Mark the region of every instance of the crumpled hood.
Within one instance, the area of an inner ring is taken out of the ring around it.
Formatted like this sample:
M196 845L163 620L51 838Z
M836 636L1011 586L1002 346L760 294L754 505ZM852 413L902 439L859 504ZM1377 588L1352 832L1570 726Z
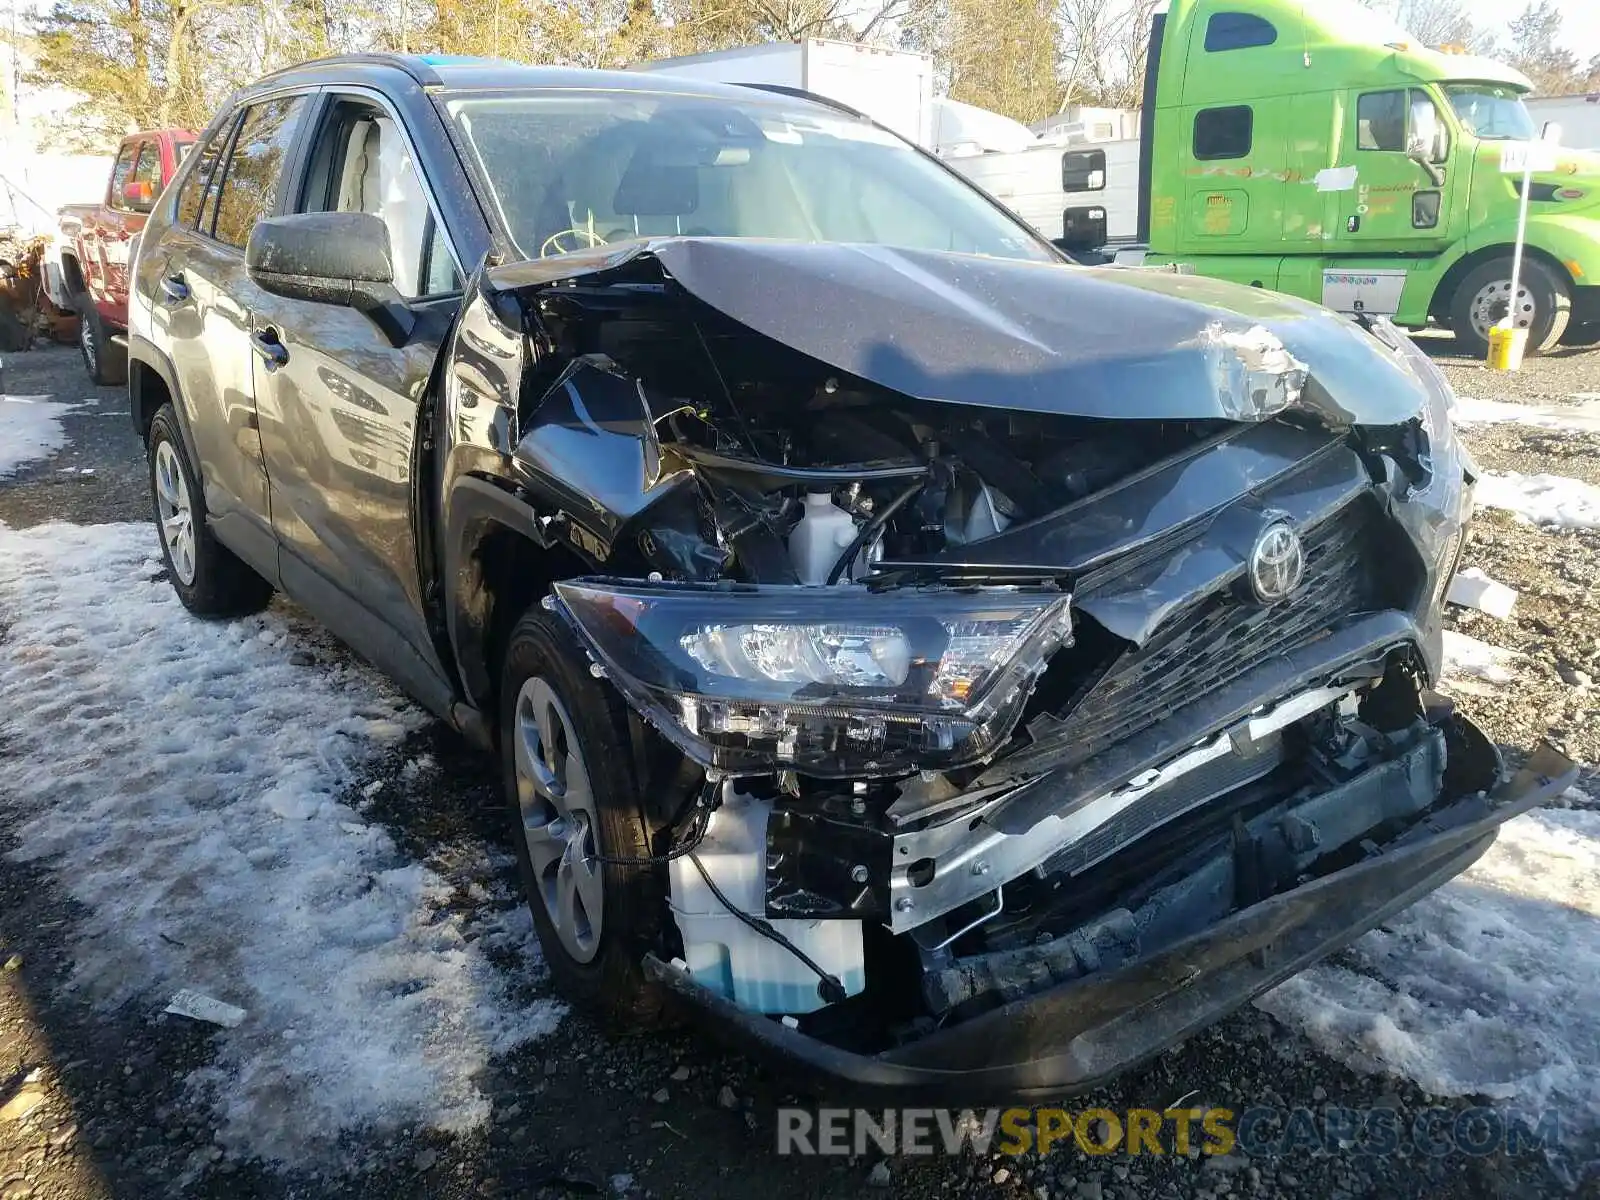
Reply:
M1415 417L1427 399L1421 383L1387 350L1351 322L1320 307L1272 292L1160 271L1078 267L874 245L685 237L645 241L493 269L488 280L496 288L517 289L602 273L651 257L690 294L739 323L839 369L916 398L1025 411L1102 418L1259 420L1298 406L1333 424L1393 425Z

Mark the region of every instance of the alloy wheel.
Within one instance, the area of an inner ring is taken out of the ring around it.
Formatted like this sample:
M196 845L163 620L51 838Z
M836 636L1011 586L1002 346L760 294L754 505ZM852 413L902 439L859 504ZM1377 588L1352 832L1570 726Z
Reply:
M1509 305L1511 297L1511 280L1506 278L1487 283L1477 291L1472 300L1469 311L1473 329L1484 341L1488 340L1490 330L1508 314L1508 306L1512 309L1514 327L1526 329L1531 327L1537 315L1537 303L1532 291L1525 282L1519 281L1515 304Z
M79 343L87 368L92 376L96 371L98 366L98 349L91 324L87 317L80 317Z
M163 440L158 443L155 458L155 482L157 517L172 568L185 587L193 584L196 571L196 546L192 504L186 479L176 451L170 441Z
M548 681L537 675L524 682L517 697L513 735L516 781L524 836L537 891L565 951L580 964L592 961L599 951L603 917L603 867L596 857L595 804L590 779L569 715Z

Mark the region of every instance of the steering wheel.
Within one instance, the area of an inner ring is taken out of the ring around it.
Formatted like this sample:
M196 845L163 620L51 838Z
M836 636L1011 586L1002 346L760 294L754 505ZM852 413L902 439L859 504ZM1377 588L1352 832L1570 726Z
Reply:
M570 227L550 235L541 245L540 258L549 257L555 254L572 253L579 249L596 247L608 244L606 239L590 229L582 227ZM571 245L565 243L568 238L578 243Z

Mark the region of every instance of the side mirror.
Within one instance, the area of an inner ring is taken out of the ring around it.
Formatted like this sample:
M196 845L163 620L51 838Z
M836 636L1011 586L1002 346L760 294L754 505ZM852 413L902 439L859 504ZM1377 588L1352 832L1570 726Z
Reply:
M122 199L124 207L134 212L147 213L154 208L155 194L153 185L147 181L132 181L125 184L122 190Z
M364 213L318 212L266 218L256 222L246 246L246 268L251 280L268 292L291 299L346 306L366 311L397 301L388 230L379 217Z
M1562 126L1558 122L1550 121L1544 124L1541 131L1541 140L1552 145L1560 145L1563 132Z

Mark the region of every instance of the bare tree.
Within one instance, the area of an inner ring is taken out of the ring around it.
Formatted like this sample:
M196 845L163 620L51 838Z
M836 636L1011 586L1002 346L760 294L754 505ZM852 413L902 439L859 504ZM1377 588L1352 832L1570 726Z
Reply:
M1059 0L1057 15L1060 26L1063 87L1062 107L1074 103L1096 103L1114 107L1136 107L1141 103L1150 29L1157 0Z

